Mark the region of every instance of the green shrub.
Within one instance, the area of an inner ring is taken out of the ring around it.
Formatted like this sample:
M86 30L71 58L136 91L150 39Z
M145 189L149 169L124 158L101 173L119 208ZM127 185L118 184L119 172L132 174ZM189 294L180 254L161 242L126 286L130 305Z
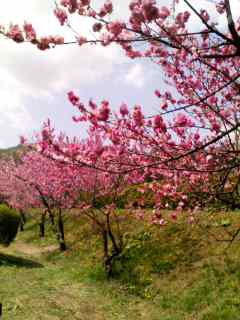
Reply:
M17 233L18 228L20 221L20 217L15 210L10 208L5 205L0 205L0 244L7 246L13 241Z

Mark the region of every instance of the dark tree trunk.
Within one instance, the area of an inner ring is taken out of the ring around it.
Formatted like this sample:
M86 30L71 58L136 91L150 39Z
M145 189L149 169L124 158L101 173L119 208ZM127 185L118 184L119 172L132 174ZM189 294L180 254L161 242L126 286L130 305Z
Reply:
M56 225L55 224L54 214L50 211L49 214L49 216L52 226Z
M109 254L108 239L108 235L106 230L102 230L103 243L104 255L104 266L105 272L106 272L108 276L112 273L112 268L109 264Z
M46 211L44 211L41 216L41 220L39 224L39 236L42 237L40 238L45 237L45 225L46 215Z
M58 232L57 236L60 247L60 251L65 251L67 249L66 246L65 240L64 225L62 217L62 211L63 210L59 209L58 214Z
M102 233L104 249L104 268L108 278L112 278L114 275L114 268L113 270L115 260L120 256L121 252L121 250L117 247L116 242L112 233L111 231L109 235L109 230L104 230ZM111 240L112 244L112 249L110 253L109 246L109 240Z
M21 209L20 211L20 231L24 231L24 226L26 222L26 218L25 214Z

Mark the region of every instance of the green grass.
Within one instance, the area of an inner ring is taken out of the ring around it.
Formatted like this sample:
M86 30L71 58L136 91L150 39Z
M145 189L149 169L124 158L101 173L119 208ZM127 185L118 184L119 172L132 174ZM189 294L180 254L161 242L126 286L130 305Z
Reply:
M128 233L130 239L121 262L116 265L116 279L107 280L104 273L101 262L101 243L84 219L67 217L66 222L66 228L68 251L61 253L57 250L41 253L41 249L56 244L55 237L49 225L46 239L39 239L37 227L33 220L28 223L24 232L19 233L15 242L8 248L0 248L0 300L3 304L3 310L4 320L72 319L91 320L189 320L240 320L240 250L238 238L229 248L228 244L219 240L226 239L237 228L239 219L238 214L222 214L216 219L209 214L204 214L204 223L192 226L181 223L161 228L152 226L146 229L143 222L133 223L129 220ZM221 222L225 219L229 219L227 226ZM29 248L28 254L23 254L25 248Z

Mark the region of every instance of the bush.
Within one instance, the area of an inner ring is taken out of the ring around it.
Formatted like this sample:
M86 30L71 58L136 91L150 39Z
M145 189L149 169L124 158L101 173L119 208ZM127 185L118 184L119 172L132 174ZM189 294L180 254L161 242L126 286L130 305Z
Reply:
M15 210L10 208L5 205L0 205L0 244L7 246L14 240L15 236L16 236L20 221L20 217Z

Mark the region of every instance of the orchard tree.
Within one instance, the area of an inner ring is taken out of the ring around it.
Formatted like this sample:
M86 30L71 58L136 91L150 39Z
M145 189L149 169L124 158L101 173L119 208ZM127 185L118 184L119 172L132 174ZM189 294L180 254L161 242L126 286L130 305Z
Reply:
M1 201L11 207L15 208L20 214L20 230L23 231L24 229L24 225L26 222L27 217L26 214L27 210L34 204L34 200L32 196L31 188L27 185L24 184L24 182L17 179L14 175L16 168L16 164L15 160L11 159L5 160L0 160L0 191L3 201Z
M47 212L53 220L56 213L57 218L56 227L57 237L62 251L66 249L63 218L63 212L72 208L78 200L79 196L79 189L78 191L79 179L78 168L70 165L62 164L51 159L49 159L34 151L30 151L22 157L17 164L13 161L9 161L2 163L0 181L2 192L6 197L10 205L20 210L26 210L26 208L38 208L43 209L40 220L40 236L44 236L45 232L45 223Z
M56 134L51 126L50 122L46 122L36 142L36 148L41 153L41 157L49 159L54 162L73 169L77 168L77 171L70 173L77 178L77 189L79 193L79 201L75 203L75 208L79 213L79 215L87 218L102 241L104 267L108 276L112 276L114 272L114 262L120 259L126 245L126 241L125 237L126 227L124 224L128 216L133 213L128 207L128 203L125 204L125 209L124 214L117 209L118 202L121 195L128 187L134 184L138 185L143 182L142 177L137 170L128 174L121 174L128 167L129 155L124 153L122 147L105 144L105 140L100 135L97 130L92 131L88 139L80 141L76 138L71 139L66 136Z
M11 207L15 208L19 211L22 210L24 211L35 204L35 200L32 194L30 185L25 185L24 181L21 180L16 177L16 165L15 160L9 159L7 160L1 160L0 165L0 191L4 198L6 203Z

